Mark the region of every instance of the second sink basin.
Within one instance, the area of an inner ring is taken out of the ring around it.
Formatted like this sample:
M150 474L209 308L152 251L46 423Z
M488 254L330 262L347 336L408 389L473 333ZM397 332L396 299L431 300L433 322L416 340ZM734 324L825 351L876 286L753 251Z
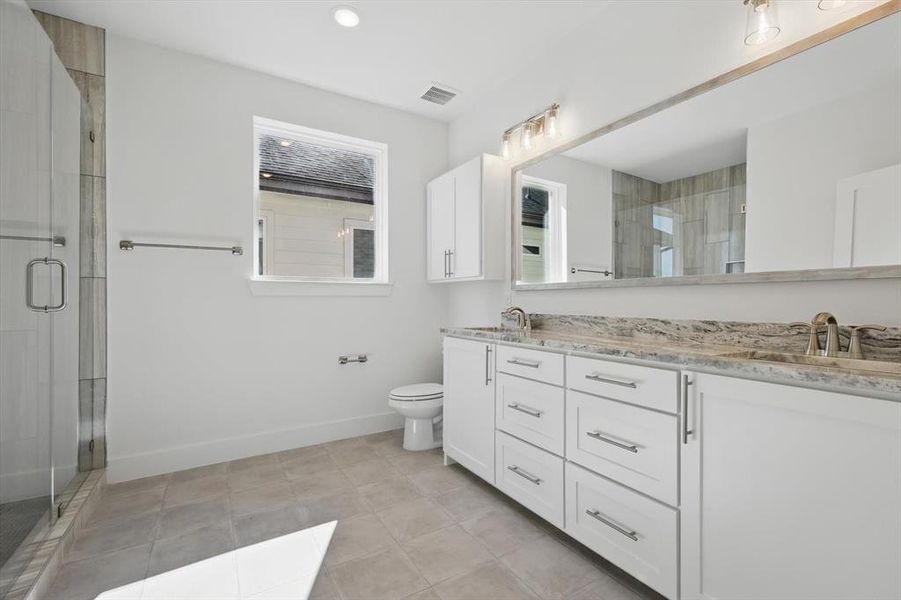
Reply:
M724 353L719 356L726 358L737 358L762 361L795 364L802 364L814 366L836 368L858 371L862 371L901 375L901 363L883 361L855 359L840 357L812 356L804 354L787 353L763 350L748 350L743 351Z

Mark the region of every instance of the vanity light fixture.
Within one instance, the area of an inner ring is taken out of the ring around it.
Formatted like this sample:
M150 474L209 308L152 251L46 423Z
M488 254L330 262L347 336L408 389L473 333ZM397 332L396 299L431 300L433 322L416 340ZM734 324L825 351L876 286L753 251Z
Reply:
M778 18L775 5L775 0L744 0L744 4L748 7L748 11L745 44L750 46L763 44L777 37L781 30L778 23Z
M818 9L825 11L835 10L844 6L847 4L847 0L819 0L818 5Z
M340 25L344 27L351 28L355 27L360 23L360 18L357 12L353 8L346 6L340 6L333 9L332 14L335 21Z
M512 155L513 134L519 132L519 147L525 151L531 150L534 146L537 137L555 138L559 133L558 119L560 106L556 103L547 108L512 126L505 130L502 135L501 155L506 160L510 159Z

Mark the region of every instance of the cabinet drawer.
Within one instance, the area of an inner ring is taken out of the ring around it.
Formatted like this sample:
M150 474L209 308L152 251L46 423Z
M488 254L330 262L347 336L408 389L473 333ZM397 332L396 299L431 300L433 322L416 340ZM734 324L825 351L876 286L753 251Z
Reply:
M525 443L498 430L496 434L496 487L515 500L558 527L563 528L564 522L564 463L563 459Z
M556 454L562 456L564 452L564 389L547 384L515 377L502 373L497 375L496 402L496 418L497 428Z
M567 357L567 386L573 389L672 413L678 413L678 372L622 363L579 357Z
M554 353L508 346L498 345L497 350L497 367L498 371L552 384L562 386L564 375L564 355Z
M678 417L656 412L615 401L570 390L567 397L566 420L567 437L566 458L572 461L672 505L678 505Z
M570 463L566 463L566 532L599 554L668 598L677 598L678 514L676 510L658 503L639 494Z

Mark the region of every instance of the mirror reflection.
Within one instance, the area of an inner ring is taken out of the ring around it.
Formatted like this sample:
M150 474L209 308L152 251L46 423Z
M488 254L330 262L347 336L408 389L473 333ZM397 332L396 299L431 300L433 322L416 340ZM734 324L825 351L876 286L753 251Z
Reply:
M561 153L548 156L517 172L517 283L557 283L877 266L901 264L901 16L893 15Z

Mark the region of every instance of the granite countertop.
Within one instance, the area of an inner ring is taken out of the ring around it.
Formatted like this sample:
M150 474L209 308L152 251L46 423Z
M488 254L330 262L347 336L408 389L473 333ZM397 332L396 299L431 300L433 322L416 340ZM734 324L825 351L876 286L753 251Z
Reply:
M445 328L441 330L445 335L538 347L568 354L583 354L655 362L666 366L758 380L776 382L884 398L901 402L901 374L768 361L728 355L746 352L752 348L745 344L727 345L687 339L658 339L601 335L587 328L584 332L534 329L527 334L517 329L500 327L479 328ZM772 350L772 348L756 347L757 350Z

